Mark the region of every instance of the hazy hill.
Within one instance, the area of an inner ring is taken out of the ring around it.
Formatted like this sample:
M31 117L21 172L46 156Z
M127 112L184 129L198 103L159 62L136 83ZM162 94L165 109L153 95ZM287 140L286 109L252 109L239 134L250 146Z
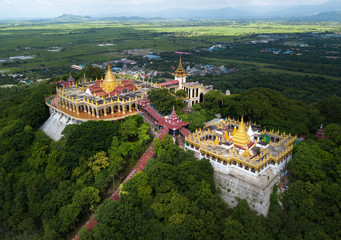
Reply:
M335 11L331 12L326 12L315 15L304 17L301 18L302 20L307 21L336 21L341 22L341 11Z
M315 5L301 5L293 7L292 7L271 13L266 13L270 16L291 17L297 17L315 15L326 12L337 11L341 11L341 1L339 0L330 0L330 1L323 4Z
M217 9L195 10L188 9L184 8L177 8L169 9L155 13L151 13L152 15L156 15L165 17L176 18L229 18L244 17L249 16L250 13L237 10L233 8L229 7L224 7L226 8Z
M90 16L83 16L68 14L64 14L54 19L53 20L53 21L60 22L79 22L93 20Z
M139 16L146 17L150 17L151 16L155 17L160 16L167 18L228 18L232 19L241 18L262 18L285 17L303 17L320 14L320 13L336 11L341 11L341 0L331 0L328 2L323 4L313 5L300 5L293 7L285 8L263 7L242 7L236 8L228 7L217 9L194 10L190 9L182 8L174 8L161 11L157 12L148 12L139 14ZM323 17L325 20L329 20L327 15ZM335 15L330 17L334 20Z

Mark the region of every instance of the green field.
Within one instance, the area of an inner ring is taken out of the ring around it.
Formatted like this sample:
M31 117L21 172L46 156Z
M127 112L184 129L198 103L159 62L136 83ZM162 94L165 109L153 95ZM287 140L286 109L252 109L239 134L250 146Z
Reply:
M273 73L275 74L280 73L303 76L311 76L316 77L320 76L328 79L335 80L341 80L341 77L338 77L329 75L321 74L309 73L280 69L280 67L275 64L264 63L252 61L247 61L237 60L227 59L207 58L203 58L204 60L209 61L213 64L218 64L216 65L225 64L242 64L251 65L259 67L259 70L263 72Z
M26 22L0 23L0 60L15 56L35 56L31 60L18 60L8 63L0 63L0 71L7 70L14 72L48 69L75 64L82 64L108 60L108 57L112 59L124 56L120 52L125 49L142 48L157 52L181 50L190 50L208 47L217 42L244 41L255 34L268 33L288 33L321 32L340 32L341 24L337 23L332 25L328 23L310 24L305 23L257 22L244 23L227 21L206 21L198 22L176 21L163 21L157 22L153 21L135 22L113 22L93 21L95 22L74 23ZM49 52L50 47L59 47L61 52ZM116 45L102 47L96 46L101 43L112 43ZM251 64L259 65L255 61Z

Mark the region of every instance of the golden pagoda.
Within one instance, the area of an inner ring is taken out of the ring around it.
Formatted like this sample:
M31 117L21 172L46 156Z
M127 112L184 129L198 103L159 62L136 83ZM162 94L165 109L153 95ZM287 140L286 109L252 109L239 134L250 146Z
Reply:
M111 70L110 61L108 61L108 63L107 72L105 76L104 81L101 85L101 86L106 93L108 94L113 91L115 87L119 85L117 80L116 79L115 75L113 74Z
M234 129L231 134L233 136L234 136L237 130L235 126Z
M217 135L213 143L213 146L215 146L219 144L219 140Z
M224 136L225 137L225 141L226 141L230 140L229 135L226 129Z
M232 137L232 142L236 145L244 147L250 143L250 139L245 129L244 123L243 120L243 116L240 123L238 129L235 133L233 139Z
M247 145L245 152L244 151L243 156L248 158L249 157L252 155L250 153Z
M180 55L180 60L179 65L176 71L173 75L174 76L179 77L183 77L188 75L185 71L182 65L182 62L181 57Z

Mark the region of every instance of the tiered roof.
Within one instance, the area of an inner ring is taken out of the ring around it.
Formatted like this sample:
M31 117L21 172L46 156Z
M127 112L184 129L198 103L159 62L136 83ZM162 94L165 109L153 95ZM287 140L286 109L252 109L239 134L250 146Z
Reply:
M82 80L82 84L83 84L87 83L87 79L85 75L85 72Z
M328 136L325 136L324 133L324 129L322 123L320 127L318 130L315 135L316 137L324 139L328 139Z
M243 118L242 116L242 118L238 129L235 133L232 139L232 142L236 145L243 147L247 146L251 141L250 142L250 138L247 133L245 129Z
M143 98L137 103L143 107L145 107L149 105L150 103L147 97L146 93L144 93L143 96Z
M175 131L176 130L178 130L185 126L189 125L191 123L185 122L180 120L175 111L174 107L173 106L173 110L169 118L162 118L158 123L159 126L167 127L168 128Z
M70 82L75 82L75 79L72 77L71 72L67 81Z
M185 71L182 65L182 61L180 56L180 60L179 65L176 71L173 75L179 77L183 77L188 75Z

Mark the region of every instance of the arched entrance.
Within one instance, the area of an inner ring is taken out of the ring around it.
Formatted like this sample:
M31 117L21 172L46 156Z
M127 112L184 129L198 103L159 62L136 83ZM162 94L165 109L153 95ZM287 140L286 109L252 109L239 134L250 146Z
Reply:
M199 102L203 102L203 93L200 93L199 100Z

